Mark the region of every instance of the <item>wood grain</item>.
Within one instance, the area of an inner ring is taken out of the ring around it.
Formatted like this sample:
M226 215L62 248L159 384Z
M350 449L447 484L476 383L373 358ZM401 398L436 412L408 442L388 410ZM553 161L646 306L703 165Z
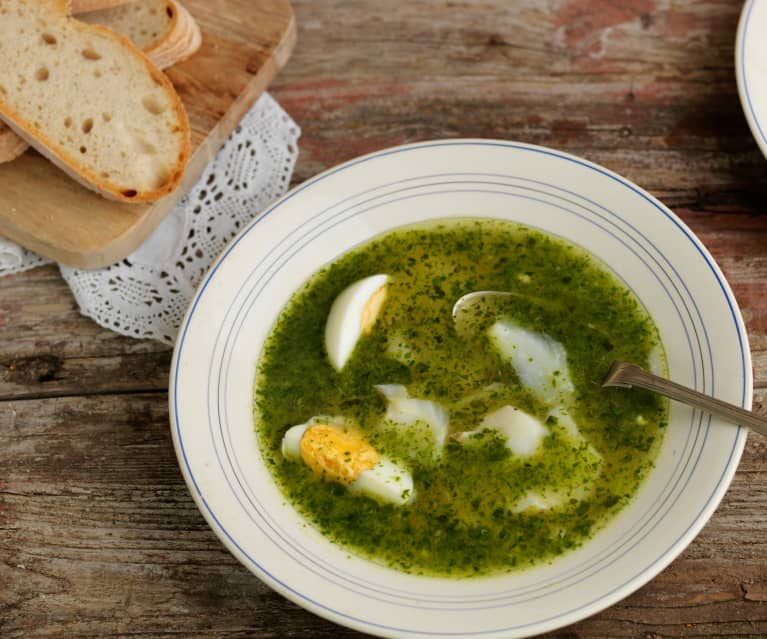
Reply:
M636 181L670 206L700 237L723 268L742 309L751 342L755 377L755 408L767 414L767 164L752 139L739 106L732 67L735 30L741 3L733 0L624 1L612 4L585 0L448 2L296 0L299 45L272 90L303 130L295 184L350 157L399 143L438 137L487 136L551 145L598 162ZM48 266L0 281L0 637L361 637L311 615L266 588L224 550L193 505L178 471L168 431L165 385L170 355L166 347L116 336L80 316L55 267ZM767 439L751 435L733 484L707 526L678 559L642 589L600 614L548 636L565 638L767 637Z
M199 51L186 61L166 70L186 107L192 129L193 152L179 187L170 195L153 204L128 204L109 201L77 184L40 155L30 151L16 161L0 164L0 233L24 246L56 261L80 268L92 268L105 266L120 260L137 248L197 180L210 160L287 60L295 42L295 22L289 0L188 0L185 4L201 27L204 41Z

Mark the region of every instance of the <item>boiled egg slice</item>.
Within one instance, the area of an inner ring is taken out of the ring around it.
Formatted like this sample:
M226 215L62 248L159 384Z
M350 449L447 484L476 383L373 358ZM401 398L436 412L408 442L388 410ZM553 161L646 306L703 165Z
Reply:
M587 456L587 461L592 465L602 463L602 456L599 452L586 438L581 432L571 415L559 406L549 413L549 416L555 419L558 426L562 428L569 438L572 444L576 447L584 449Z
M530 512L540 512L556 510L571 506L576 502L582 502L593 494L598 471L596 468L593 472L586 474L575 474L566 485L548 486L540 486L529 490L511 506L510 510L515 513Z
M367 334L372 330L386 297L386 285L390 276L383 274L363 278L344 289L333 302L325 327L325 344L329 359L334 368L340 371L351 356L358 341L362 335Z
M581 432L571 415L565 410L559 407L549 413L549 418L554 418L553 423L547 418L547 423L552 431L557 431L562 439L559 443L560 448L552 448L547 454L556 454L559 459L573 459L573 472L553 485L538 486L526 492L511 508L512 512L540 512L560 509L570 505L575 501L581 502L592 494L603 465L603 457Z
M547 335L528 330L509 320L499 320L492 325L488 332L491 341L502 356L509 361L523 384L542 402L550 405L565 403L574 390L567 362L567 356L564 346Z
M587 490L584 488L570 492L558 490L539 491L531 490L527 492L517 501L513 505L510 509L512 513L533 512L542 512L559 509L567 505L573 499L581 502L586 496Z
M407 366L413 366L416 361L416 353L401 333L396 332L390 336L386 351L386 354L393 359Z
M314 418L308 422L289 428L283 438L281 449L286 460L305 463L321 480L345 485L351 493L360 493L383 502L399 505L410 503L415 495L412 476L407 470L382 457L378 453L353 426L341 420Z
M428 434L435 451L439 452L443 449L448 433L449 411L439 404L430 400L411 398L405 386L397 384L375 385L375 387L387 400L387 408L385 419L394 423L408 426L419 425L428 430Z
M549 433L548 428L537 419L510 405L506 405L497 410L486 415L477 429L470 431L465 431L456 435L457 440L466 443L475 435L486 430L496 431L505 441L506 446L517 456L524 457L533 455L539 448L544 439Z

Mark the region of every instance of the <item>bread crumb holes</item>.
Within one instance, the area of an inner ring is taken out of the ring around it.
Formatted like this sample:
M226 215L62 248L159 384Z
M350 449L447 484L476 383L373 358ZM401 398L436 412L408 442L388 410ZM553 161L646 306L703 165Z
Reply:
M145 96L142 101L144 108L149 112L154 115L158 115L162 114L165 110L165 106L159 100L153 96Z

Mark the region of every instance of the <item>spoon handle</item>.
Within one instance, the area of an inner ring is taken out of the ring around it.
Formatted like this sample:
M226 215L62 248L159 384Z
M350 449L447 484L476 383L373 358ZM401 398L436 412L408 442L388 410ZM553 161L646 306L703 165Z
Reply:
M657 393L681 402L704 410L730 421L750 427L754 431L767 436L767 419L759 416L752 412L696 391L648 372L637 365L615 361L603 382L603 387L617 386L627 388L634 386Z

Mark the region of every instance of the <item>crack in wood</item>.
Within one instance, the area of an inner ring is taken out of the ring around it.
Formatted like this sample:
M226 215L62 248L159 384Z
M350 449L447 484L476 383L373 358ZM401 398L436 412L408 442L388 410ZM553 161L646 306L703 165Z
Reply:
M154 394L163 394L167 395L168 389L165 387L139 387L127 389L101 389L90 391L69 392L65 391L60 392L40 393L30 393L22 395L0 395L0 403L9 402L26 402L38 400L52 399L73 398L103 396L113 396L140 395L145 394L150 396Z

